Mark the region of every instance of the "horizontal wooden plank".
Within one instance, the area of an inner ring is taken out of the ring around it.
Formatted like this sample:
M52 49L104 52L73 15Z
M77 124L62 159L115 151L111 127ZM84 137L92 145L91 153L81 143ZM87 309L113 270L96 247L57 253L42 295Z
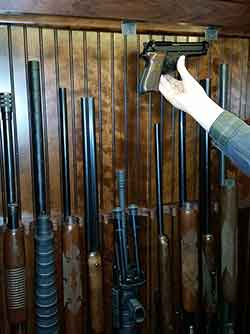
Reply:
M207 26L210 25L217 26L227 29L225 31L250 32L250 14L248 1L236 1L204 0L201 5L200 0L183 0L177 2L173 0L164 1L162 0L148 1L138 0L133 2L129 1L125 2L120 0L116 1L110 1L92 0L90 4L88 1L68 0L59 0L55 1L47 0L40 1L34 0L25 0L13 1L1 0L1 6L0 13L5 14L32 14L55 15L96 18L116 19L121 20L125 19L155 23L168 24L186 23L190 24Z

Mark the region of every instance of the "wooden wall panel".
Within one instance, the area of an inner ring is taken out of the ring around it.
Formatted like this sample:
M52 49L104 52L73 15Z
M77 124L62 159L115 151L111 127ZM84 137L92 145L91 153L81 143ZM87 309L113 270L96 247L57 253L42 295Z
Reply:
M83 163L80 97L84 95L94 96L95 100L100 214L106 217L118 203L117 196L115 171L121 168L125 169L128 177L127 192L128 203L134 202L144 209L145 216L142 220L141 239L141 249L143 260L143 268L147 277L146 286L142 290L142 297L147 315L143 333L154 333L157 329L157 304L158 282L157 263L158 259L157 246L157 228L154 209L156 200L155 196L154 123L161 121L163 130L163 156L164 204L177 202L179 197L178 182L178 113L157 94L138 95L138 83L144 65L138 56L144 45L150 38L173 41L197 41L198 37L191 36L139 35L126 37L119 33L43 28L12 26L0 26L0 71L5 75L0 77L0 90L11 90L9 67L13 63L14 80L12 85L15 91L19 164L17 169L20 181L20 199L23 217L32 221L33 210L32 172L30 134L26 78L27 72L27 60L38 58L41 62L41 74L46 155L47 159L46 169L49 207L56 224L61 208L60 141L58 137L58 86L66 87L68 96L68 110L72 204L73 212L80 217L84 216ZM222 62L228 62L230 66L230 84L231 110L242 117L248 117L250 105L249 80L249 40L224 38L213 43L207 56L189 62L189 69L198 80L212 75L212 96L217 101L218 75L218 65ZM198 126L191 117L187 117L187 178L188 199L195 201L198 197ZM111 296L112 262L112 250L108 250L112 243L112 230L105 217L103 232L103 245L105 253L105 305L110 305ZM239 174L239 180L241 199L250 199L249 179ZM176 223L167 216L164 223L166 231L172 239ZM32 252L33 246L29 228L27 230L26 246L28 252ZM107 334L111 324L111 310L106 310L107 324ZM57 231L58 253L60 253L60 225ZM217 174L216 153L213 154L215 179ZM12 58L9 65L9 41L11 41ZM1 198L0 211L2 216L3 202ZM230 173L236 174L235 169L230 168ZM34 261L31 256L28 261ZM86 293L86 279L84 285Z

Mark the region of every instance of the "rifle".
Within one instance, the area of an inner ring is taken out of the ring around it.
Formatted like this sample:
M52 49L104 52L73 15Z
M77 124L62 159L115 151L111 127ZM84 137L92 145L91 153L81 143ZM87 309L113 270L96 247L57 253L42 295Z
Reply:
M95 122L94 101L93 97L87 97L81 99L82 122L84 142L83 148L84 160L84 179L85 201L85 217L87 241L88 263L88 281L90 293L90 325L92 333L100 334L104 332L104 313L103 290L103 274L102 257L100 251L100 236L99 223L98 200L97 171L96 173L96 149L95 126Z
M177 60L182 54L188 57L193 56L197 56L206 55L208 48L208 42L190 42L186 43L161 41L154 41L152 40L144 44L144 48L141 56L145 62L145 67L139 83L139 89L140 93L144 93L152 91L158 91L159 89L160 76L163 74L170 73L176 71L176 66Z
M35 205L36 223L35 237L36 283L35 293L36 315L36 334L53 334L58 333L58 302L56 280L56 270L55 253L54 236L52 224L47 212L46 180L45 175L45 159L43 139L43 125L41 99L40 76L39 61L28 61L28 68L29 97L30 101L30 114L32 138L32 155L33 165Z
M181 262L182 294L183 317L184 321L184 330L187 331L191 328L193 332L198 331L199 323L196 323L195 313L198 309L199 299L199 284L198 277L199 273L198 250L198 214L197 210L192 203L187 201L186 170L186 116L183 111L179 111L179 209L180 227L181 249Z
M131 258L128 257L128 236L127 221L125 203L125 174L123 170L119 170L117 173L118 187L120 207L113 209L113 217L115 224L115 260L113 268L114 275L112 294L112 317L114 333L121 334L138 334L140 331L137 324L143 324L145 317L145 311L143 306L139 300L139 288L145 284L144 274L141 269L139 246L139 226L137 218L138 218L138 207L132 203L128 208L129 214L129 223L132 239Z
M158 238L159 256L159 276L160 298L160 314L161 332L166 334L173 333L172 294L171 279L171 268L170 245L168 236L164 233L163 218L162 187L162 161L161 154L160 125L156 123L154 129L155 131L155 155L156 177L156 189L157 211Z
M222 292L221 296L222 328L222 333L226 334L235 332L235 309L237 298L237 263L238 235L238 221L237 188L235 180L226 177L225 159L224 154L220 151L220 184L221 188L220 199L220 224L221 232L220 236L221 252L221 276ZM227 64L220 64L219 69L219 104L224 109L228 108L227 98L228 92L228 80L229 72Z
M79 219L71 214L71 203L70 182L69 159L68 130L67 107L67 97L65 88L59 88L59 105L60 127L61 158L62 178L63 212L63 231L62 235L63 241L63 270L64 292L64 332L67 334L72 334L73 332L77 332L81 333L83 329L83 324L82 320L83 316L83 301L81 275L82 268L81 261L81 247L80 232Z
M216 251L215 240L212 229L211 222L211 207L210 172L210 145L209 134L204 129L200 127L200 188L199 201L201 225L201 241L202 257L201 261L202 271L202 301L206 315L206 323L205 325L207 333L213 333L217 329L215 316L217 299L217 274ZM209 97L210 94L210 79L200 81L201 85Z
M26 292L25 275L25 260L24 237L24 232L19 219L19 210L17 202L16 185L15 162L14 149L13 144L14 138L12 129L13 127L13 117L12 119L13 109L12 104L13 102L11 93L0 93L0 109L2 114L3 136L4 157L6 181L7 213L7 229L4 236L4 260L6 275L6 283L7 303L8 317L12 334L13 333L17 332L21 333L25 331L26 313L26 300L25 296Z

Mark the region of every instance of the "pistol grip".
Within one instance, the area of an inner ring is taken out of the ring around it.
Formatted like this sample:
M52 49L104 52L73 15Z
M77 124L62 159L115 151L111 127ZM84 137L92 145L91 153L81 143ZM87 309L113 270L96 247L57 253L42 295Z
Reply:
M139 89L141 94L152 91L159 91L159 83L166 54L165 52L156 52L158 53L153 53L149 54L147 58L145 58L146 62L147 62L143 73L141 78L140 85Z

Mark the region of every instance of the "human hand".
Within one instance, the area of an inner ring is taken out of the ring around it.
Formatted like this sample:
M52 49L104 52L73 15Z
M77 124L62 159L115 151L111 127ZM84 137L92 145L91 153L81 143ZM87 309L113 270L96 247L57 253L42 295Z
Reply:
M223 110L213 101L207 96L204 90L196 80L192 76L188 71L185 66L185 56L181 56L178 60L177 65L177 69L180 75L182 80L178 80L174 78L167 74L161 76L160 80L159 89L163 96L173 105L178 109L182 110L188 113L193 117L208 131L212 124Z

